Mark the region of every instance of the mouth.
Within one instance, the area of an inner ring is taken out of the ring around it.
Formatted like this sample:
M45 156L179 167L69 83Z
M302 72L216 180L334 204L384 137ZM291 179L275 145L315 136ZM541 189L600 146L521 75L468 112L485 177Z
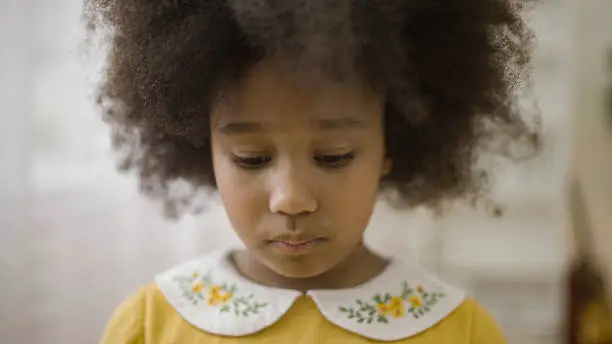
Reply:
M320 245L328 241L328 239L323 237L315 237L313 238L304 239L296 238L284 238L273 240L268 241L268 244L272 246L276 250L286 254L301 254L301 255L310 253Z

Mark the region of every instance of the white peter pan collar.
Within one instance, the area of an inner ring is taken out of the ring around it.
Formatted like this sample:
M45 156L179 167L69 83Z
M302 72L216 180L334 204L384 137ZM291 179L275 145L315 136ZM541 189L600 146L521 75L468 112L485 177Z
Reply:
M331 290L313 290L308 292L324 317L334 324L349 331L374 340L393 341L411 337L435 325L455 310L463 301L465 296L462 291L448 285L418 267L399 261L392 261L383 273L367 283L351 289ZM238 273L229 260L229 250L223 250L212 253L175 267L157 276L156 282L169 303L191 324L209 333L227 336L244 336L258 332L277 322L303 293L293 290L266 287L247 280Z

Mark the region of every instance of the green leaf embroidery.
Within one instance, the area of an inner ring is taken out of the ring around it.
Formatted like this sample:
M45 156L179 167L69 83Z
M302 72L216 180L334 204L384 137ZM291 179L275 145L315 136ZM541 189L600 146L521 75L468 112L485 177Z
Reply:
M383 302L382 298L380 294L376 294L373 298L374 301L378 304L383 303Z
M182 290L183 296L195 306L203 304L209 307L218 308L220 313L233 313L235 316L248 317L253 314L259 314L262 308L264 308L269 304L261 302L257 302L253 294L245 295L239 295L237 285L224 283L218 284L213 283L213 279L210 272L202 275L198 272L194 272L191 276L179 276L174 278L174 280Z
M424 290L420 285L416 288L411 288L405 280L401 287L401 292L395 296L389 292L379 293L375 294L372 298L373 303L359 299L355 299L355 306L339 306L340 312L344 313L348 319L356 319L357 323L368 323L366 324L379 323L388 324L391 318L402 318L407 313L418 319L428 313L434 305L438 302L439 298L443 298L444 294L437 292Z

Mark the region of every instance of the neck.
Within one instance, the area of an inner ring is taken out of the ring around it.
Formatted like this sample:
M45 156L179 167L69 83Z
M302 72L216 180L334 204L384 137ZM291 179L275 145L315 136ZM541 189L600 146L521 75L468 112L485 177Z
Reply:
M232 260L238 271L246 278L255 282L266 286L287 289L298 290L304 292L317 289L338 289L351 288L364 283L379 275L388 265L388 261L374 253L363 245L361 245L340 263L331 269L320 275L307 278L289 278L276 273L260 262L247 250L235 252L232 256Z

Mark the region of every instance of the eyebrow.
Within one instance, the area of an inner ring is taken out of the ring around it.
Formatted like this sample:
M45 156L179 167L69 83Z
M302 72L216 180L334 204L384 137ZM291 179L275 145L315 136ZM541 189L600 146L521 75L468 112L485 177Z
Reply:
M270 131L270 126L261 122L228 122L224 123L219 123L218 126L219 131L227 135L238 134L263 132ZM313 121L313 126L323 130L361 129L366 127L364 122L351 117L344 117L340 118L326 118Z
M246 133L261 132L265 131L265 126L263 123L253 122L231 122L227 123L220 123L218 126L219 131L227 135L236 134Z

